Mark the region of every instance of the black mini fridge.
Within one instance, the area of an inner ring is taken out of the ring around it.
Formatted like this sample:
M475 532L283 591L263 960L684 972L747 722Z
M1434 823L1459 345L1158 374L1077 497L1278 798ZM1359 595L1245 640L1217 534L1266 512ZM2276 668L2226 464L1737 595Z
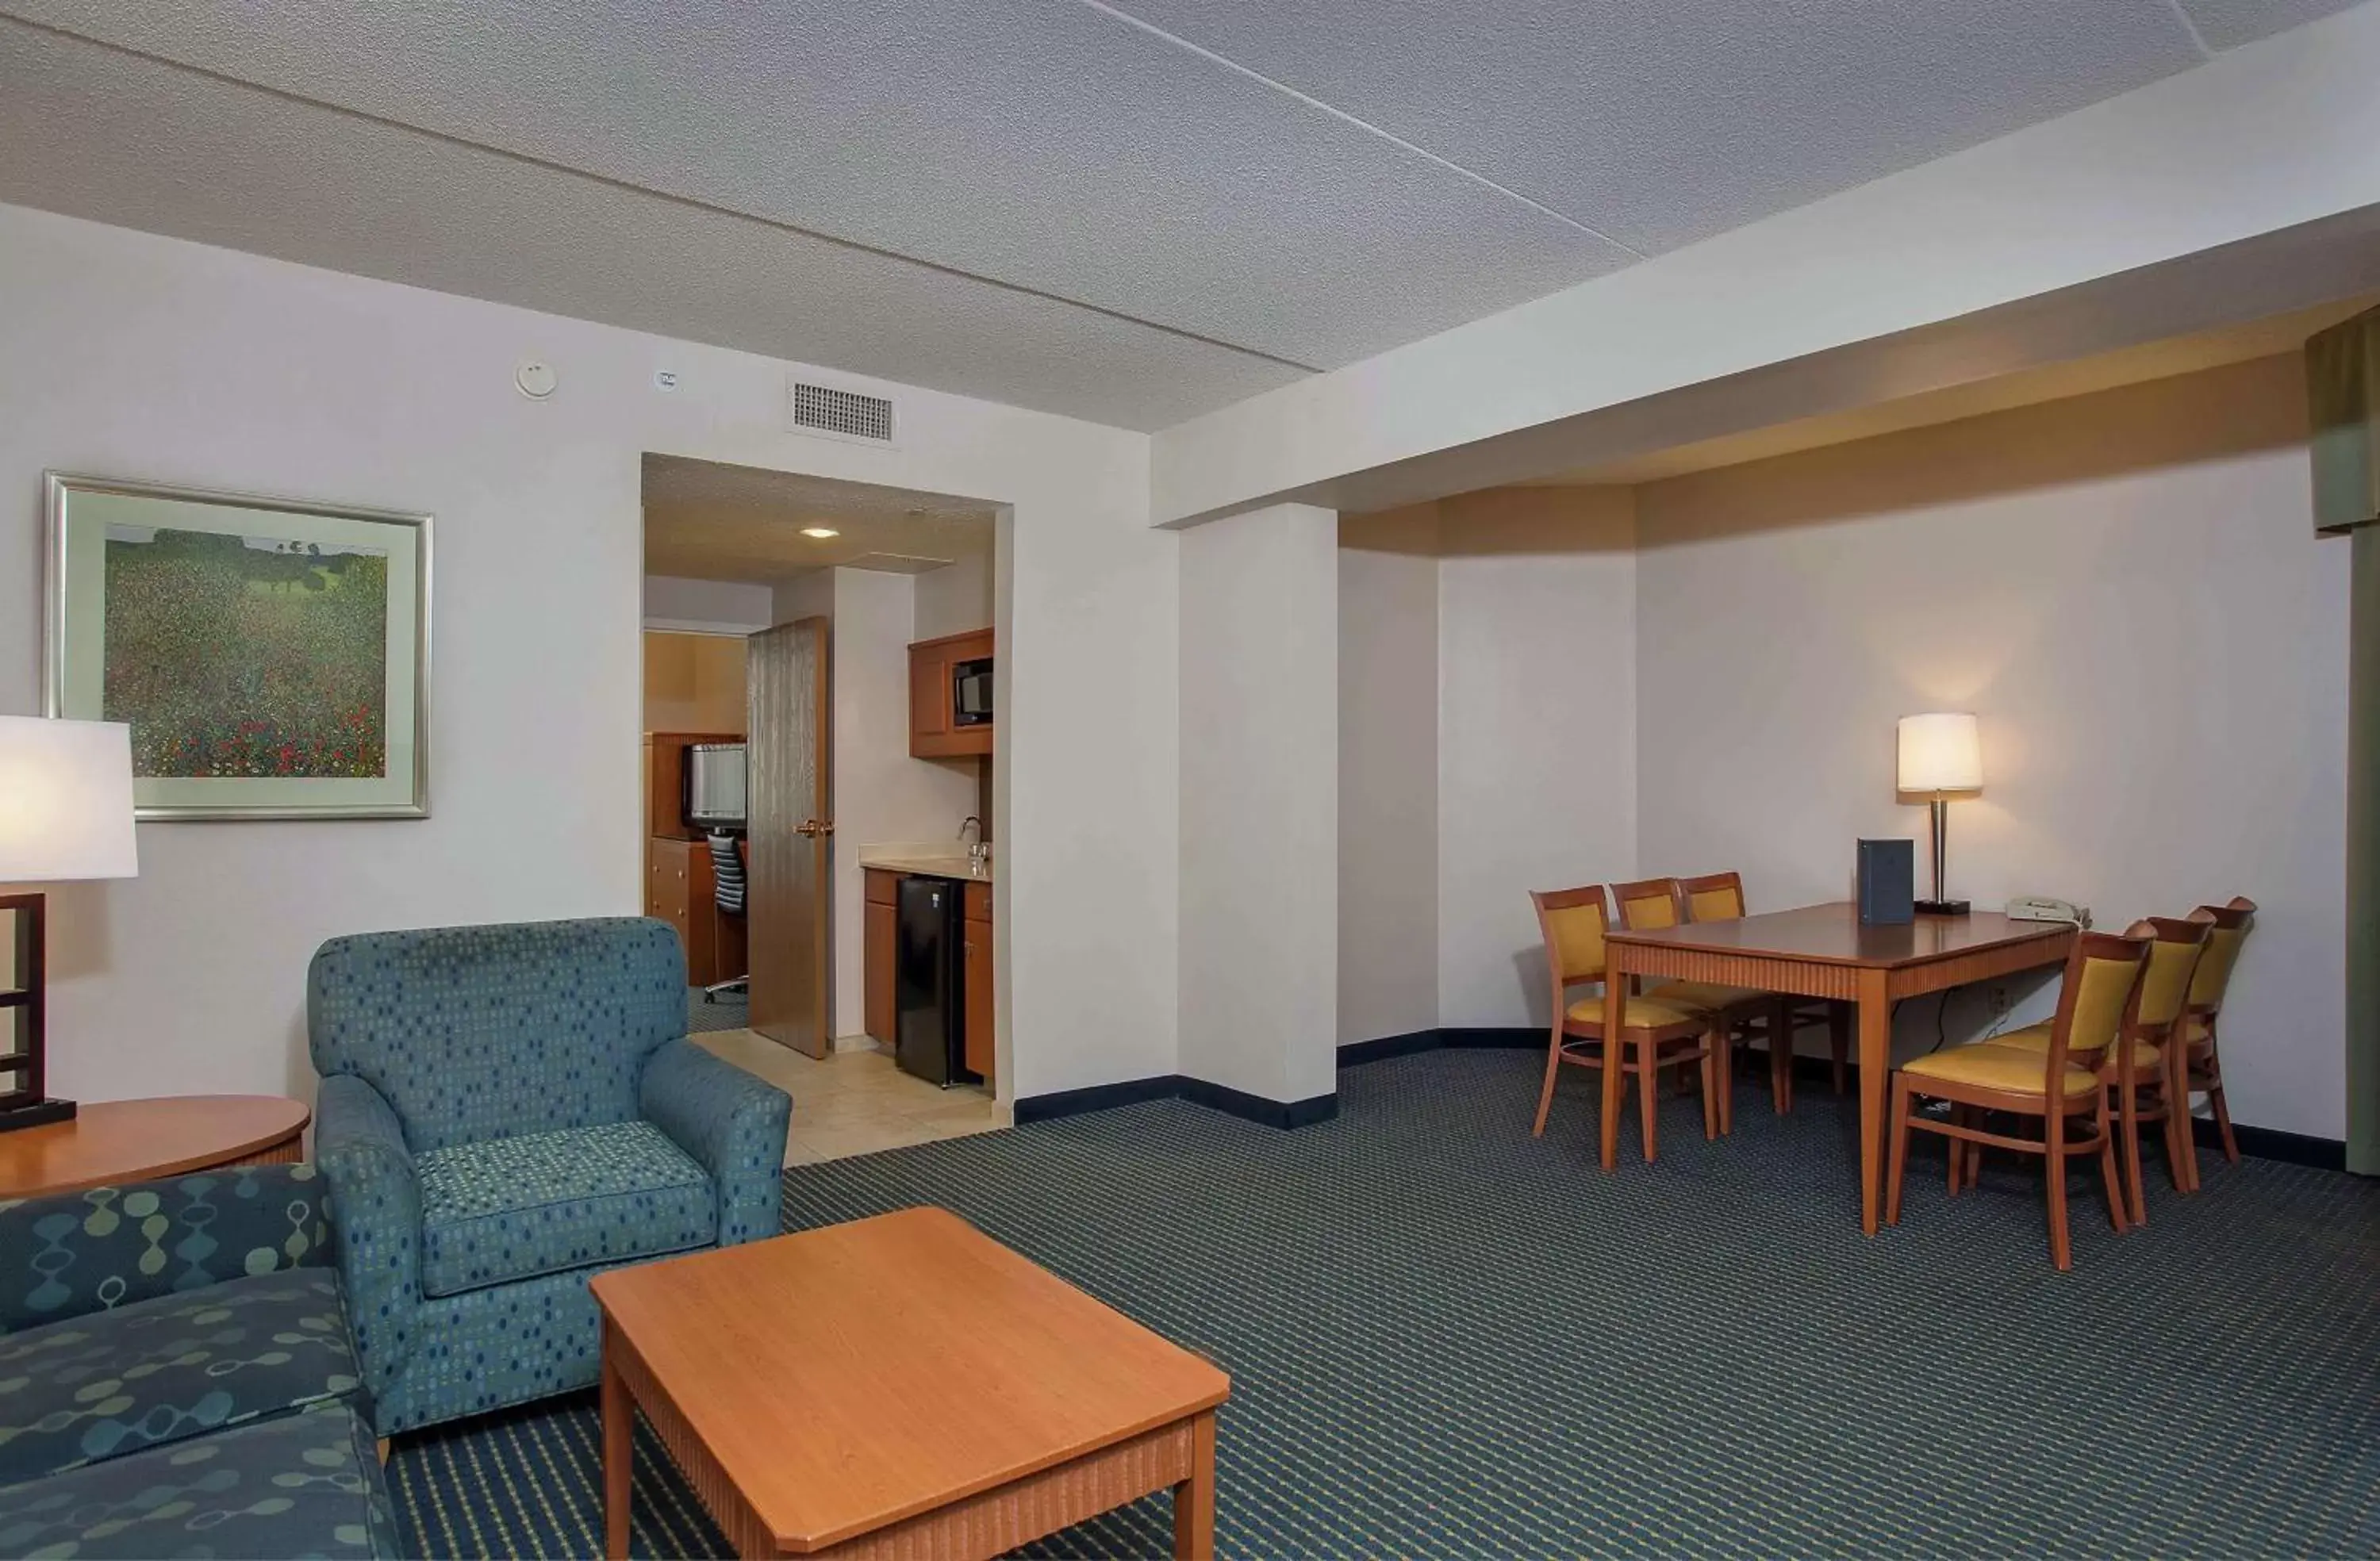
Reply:
M895 1061L901 1069L939 1085L978 1081L964 1065L964 935L961 885L950 879L911 875L899 881L895 959Z

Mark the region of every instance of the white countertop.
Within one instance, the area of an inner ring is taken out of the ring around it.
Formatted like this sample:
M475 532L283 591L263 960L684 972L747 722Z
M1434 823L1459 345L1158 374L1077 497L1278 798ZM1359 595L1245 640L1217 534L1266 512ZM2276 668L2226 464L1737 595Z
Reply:
M858 857L862 867L970 881L990 883L993 878L992 864L988 861L978 871L964 853L942 854L907 846L862 847Z

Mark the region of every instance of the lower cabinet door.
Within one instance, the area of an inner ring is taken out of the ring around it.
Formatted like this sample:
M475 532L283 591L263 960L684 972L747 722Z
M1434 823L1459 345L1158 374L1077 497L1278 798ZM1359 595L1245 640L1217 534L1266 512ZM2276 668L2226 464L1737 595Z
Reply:
M887 1047L895 1043L895 964L898 913L895 905L870 901L864 907L863 979L864 986L864 1027L868 1035Z
M965 1067L990 1086L994 1073L994 1010L992 931L990 923L970 919L963 922L965 940L964 985L964 1059Z

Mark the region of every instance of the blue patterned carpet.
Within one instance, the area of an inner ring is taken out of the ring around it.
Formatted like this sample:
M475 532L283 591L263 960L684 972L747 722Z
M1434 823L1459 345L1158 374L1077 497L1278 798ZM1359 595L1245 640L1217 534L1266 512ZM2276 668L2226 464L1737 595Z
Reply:
M1527 1137L1542 1054L1445 1050L1345 1071L1338 1119L1287 1134L1170 1101L787 1171L785 1219L795 1229L923 1203L941 1204L1151 1326L1222 1361L1236 1382L1220 1429L1218 1542L1230 1555L2380 1555L2380 1184L2271 1162L2204 1159L2204 1192L2181 1200L2150 1169L2150 1228L2116 1239L2095 1194L2076 1205L2074 1271L2047 1265L2037 1177L1998 1157L1977 1191L1948 1200L1937 1150L1913 1159L1902 1226L1864 1240L1852 1202L1852 1118L1818 1087L1780 1121L1749 1079L1739 1090L1733 1137L1706 1145L1693 1099L1667 1104L1661 1160L1607 1175L1593 1167L1591 1076L1572 1069L1545 1139ZM595 1411L585 1396L401 1440L390 1470L414 1547L429 1555L593 1555L601 1543ZM638 1462L635 1549L650 1556L725 1555L722 1540L650 1441ZM1049 1556L1170 1555L1170 1510L1160 1496L1054 1537L1030 1553Z

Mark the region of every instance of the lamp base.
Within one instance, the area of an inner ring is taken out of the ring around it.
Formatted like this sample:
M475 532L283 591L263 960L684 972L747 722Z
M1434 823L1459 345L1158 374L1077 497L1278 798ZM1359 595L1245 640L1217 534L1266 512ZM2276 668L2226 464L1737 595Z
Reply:
M1950 916L1967 915L1972 914L1972 903L1964 900L1921 900L1914 901L1913 909L1917 914Z
M59 1098L45 1098L17 1107L0 1109L0 1132L70 1120L78 1114L75 1101Z

